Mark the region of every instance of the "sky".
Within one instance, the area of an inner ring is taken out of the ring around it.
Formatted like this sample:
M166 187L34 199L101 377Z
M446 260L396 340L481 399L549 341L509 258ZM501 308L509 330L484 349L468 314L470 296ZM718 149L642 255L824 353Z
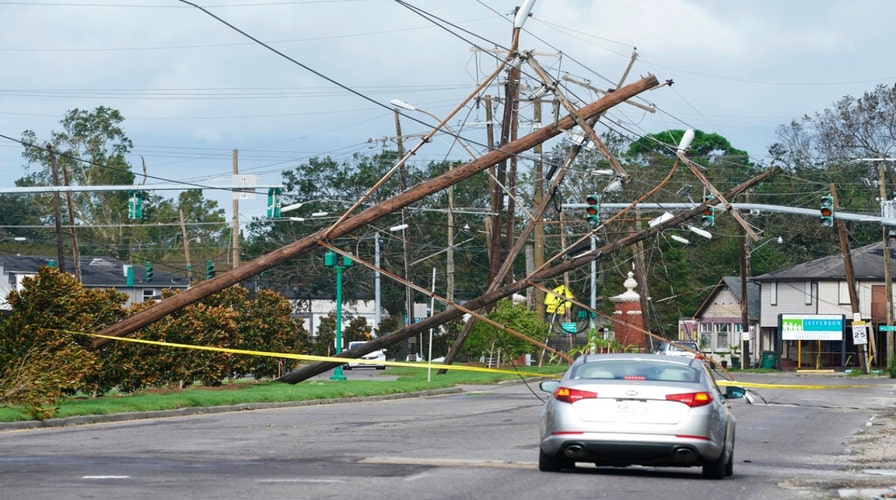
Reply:
M0 1L0 187L10 187L26 173L18 140L27 129L46 140L70 109L116 108L125 117L122 127L135 146L128 159L139 175L144 161L150 177L145 184L179 182L210 187L204 192L231 215L231 194L213 187L231 183L235 150L240 175L253 176L258 185L280 185L281 172L307 162L308 158L329 156L339 161L395 147L396 127L390 99L399 99L418 107L401 117L405 148L413 147L433 115L441 119L461 104L496 66L495 56L511 45L513 11L523 0L197 0L191 3L172 0ZM614 131L633 137L673 129L691 128L722 135L762 165L779 126L830 107L845 96L859 97L878 86L896 83L890 52L896 45L896 2L881 0L811 0L775 1L641 0L635 3L601 0L537 0L520 34L519 49L532 51L539 62L581 106L600 97L591 90L616 87L636 50L637 56L626 83L650 74L675 83L644 93L636 101L657 107L654 114L624 103L607 114ZM468 105L448 122L481 154L485 136L483 106ZM442 136L421 148L414 161L470 158L469 154ZM240 201L239 218L241 225L266 214L266 189L259 189L257 199ZM521 123L521 135L533 129L531 121ZM492 85L484 92L497 97L501 89Z

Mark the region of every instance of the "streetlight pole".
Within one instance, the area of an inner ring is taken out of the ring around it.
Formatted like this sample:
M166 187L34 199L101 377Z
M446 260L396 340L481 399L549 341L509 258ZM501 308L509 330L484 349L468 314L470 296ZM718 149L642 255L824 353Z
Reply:
M336 269L336 309L335 332L335 351L337 358L342 351L342 273L344 269L351 266L351 260L347 257L341 256L329 250L325 255L324 260L325 266ZM342 365L338 363L330 380L339 381L346 380L342 370ZM337 262L341 259L342 263Z

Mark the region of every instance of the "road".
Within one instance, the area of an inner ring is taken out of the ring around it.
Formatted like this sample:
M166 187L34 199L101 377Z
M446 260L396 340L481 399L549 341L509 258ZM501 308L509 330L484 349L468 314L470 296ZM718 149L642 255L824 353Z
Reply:
M864 472L868 467L886 468L886 464L857 463L844 442L856 442L877 426L867 424L893 418L893 381L887 378L849 379L841 376L743 375L742 381L776 384L827 385L828 389L756 389L769 403L750 405L739 399L730 404L738 419L734 476L721 481L701 480L700 469L584 468L572 473L542 473L537 470L537 437L542 394L535 386L522 383L464 387L464 392L423 398L363 401L26 430L0 431L0 485L3 498L63 499L84 498L174 499L189 498L340 498L358 497L399 499L540 498L649 498L682 499L725 497L739 499L837 498L844 487L896 485L896 477Z

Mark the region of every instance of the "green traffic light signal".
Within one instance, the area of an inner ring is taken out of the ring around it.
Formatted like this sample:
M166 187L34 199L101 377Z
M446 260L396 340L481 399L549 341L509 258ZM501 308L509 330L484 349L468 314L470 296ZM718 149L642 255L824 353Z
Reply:
M152 263L148 262L146 262L145 267L145 282L148 283L152 282L154 272Z
M214 277L216 273L215 274L215 269L214 262L210 260L206 261L206 279L210 279Z
M586 205L587 203L586 212L586 220L591 227L596 227L600 226L600 196L593 194L586 196Z
M832 227L834 223L834 218L833 197L829 195L821 197L820 218L821 227Z

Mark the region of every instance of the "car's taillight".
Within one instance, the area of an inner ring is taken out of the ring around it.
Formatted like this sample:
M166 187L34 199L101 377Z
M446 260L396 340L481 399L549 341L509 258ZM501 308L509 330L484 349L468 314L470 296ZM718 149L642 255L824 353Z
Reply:
M561 386L554 390L553 396L556 400L569 403L573 403L582 399L597 398L597 392L587 391L563 387Z
M706 405L711 403L713 399L710 393L706 392L697 392L693 393L670 394L666 396L667 400L680 402L692 407L697 407Z

